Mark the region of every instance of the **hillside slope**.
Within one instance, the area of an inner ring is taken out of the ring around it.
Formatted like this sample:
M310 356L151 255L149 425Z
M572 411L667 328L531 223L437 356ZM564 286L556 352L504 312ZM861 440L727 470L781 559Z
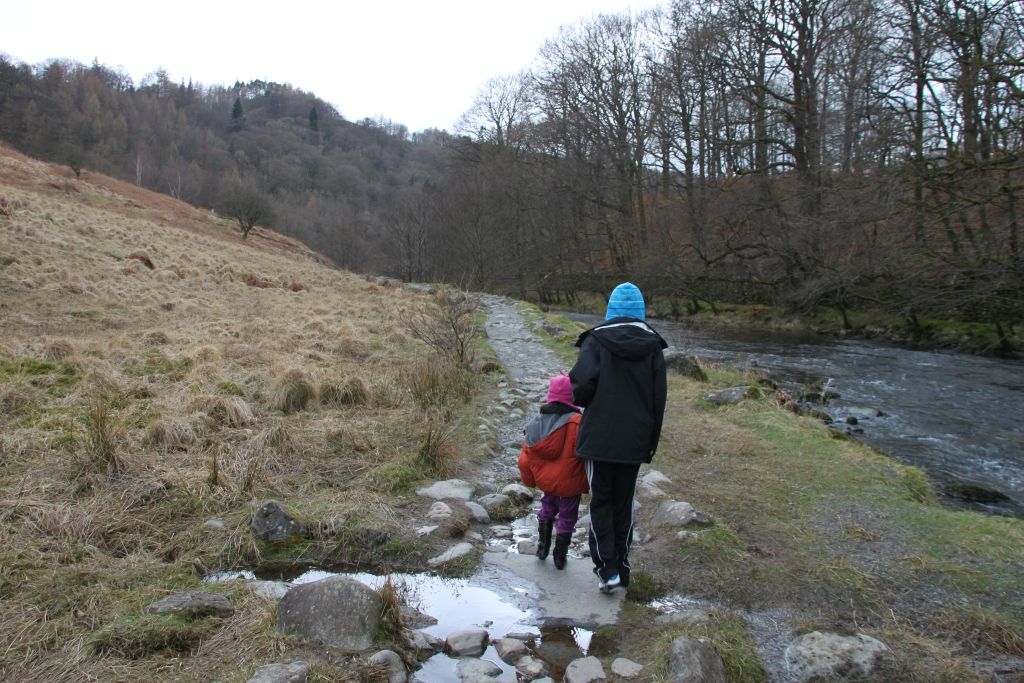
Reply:
M175 589L197 589L204 570L258 562L268 551L253 543L248 527L255 504L271 497L293 502L310 521L315 542L350 550L329 535L361 532L355 524L323 530L318 521L358 518L361 524L387 526L372 499L394 485L394 473L423 474L403 464L415 457L423 429L432 426L406 399L405 378L422 363L423 349L409 336L405 322L431 303L428 296L378 284L330 267L301 244L258 228L244 241L231 221L94 173L75 179L61 169L0 148L0 193L6 215L0 217L0 554L0 677L4 680L196 680L225 679L276 652L272 605L243 589L217 586L235 602L236 616L223 628L201 623L174 624L145 616L141 608ZM214 517L224 524L211 530L202 525ZM193 653L180 661L166 658L180 652Z

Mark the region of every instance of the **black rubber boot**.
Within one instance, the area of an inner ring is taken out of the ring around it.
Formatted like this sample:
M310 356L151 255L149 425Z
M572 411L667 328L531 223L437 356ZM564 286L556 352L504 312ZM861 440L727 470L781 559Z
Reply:
M541 560L545 560L549 553L552 539L552 534L554 523L554 519L538 519L538 532L539 536L536 556Z
M556 534L553 556L553 562L556 568L560 570L566 566L567 553L571 540L571 533Z

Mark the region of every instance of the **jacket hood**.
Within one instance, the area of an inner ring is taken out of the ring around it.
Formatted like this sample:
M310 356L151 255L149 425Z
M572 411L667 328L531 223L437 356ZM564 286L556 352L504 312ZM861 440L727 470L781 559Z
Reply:
M604 323L582 333L576 342L576 346L581 346L587 336L592 335L599 343L613 354L626 359L635 360L645 357L657 351L668 347L667 342L652 328L645 322L627 317L620 317L609 320Z
M558 430L579 414L573 410L562 414L552 413L540 414L531 420L527 425L524 431L524 438L525 446L537 456L548 459L555 458L561 453L566 432Z

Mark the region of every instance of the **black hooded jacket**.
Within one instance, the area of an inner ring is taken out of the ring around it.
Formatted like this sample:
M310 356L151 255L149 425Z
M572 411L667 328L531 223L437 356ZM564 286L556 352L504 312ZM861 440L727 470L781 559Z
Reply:
M667 379L663 349L668 346L664 339L645 322L627 316L609 320L582 333L576 343L580 349L577 362L569 374L572 383L574 403L585 408L578 435L576 453L579 458L608 462L638 464L651 462L659 442L667 395Z

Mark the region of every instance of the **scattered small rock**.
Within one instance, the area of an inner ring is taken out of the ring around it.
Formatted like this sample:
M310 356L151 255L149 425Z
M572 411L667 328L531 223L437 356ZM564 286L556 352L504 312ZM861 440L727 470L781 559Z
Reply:
M381 650L371 656L368 660L370 664L384 667L387 672L388 679L388 683L407 683L408 675L403 662L400 656L392 650Z
M307 527L288 512L284 504L275 500L268 500L261 505L253 516L250 526L253 534L260 540L270 543L278 543L309 535Z
M255 580L248 582L249 588L256 594L268 599L281 600L291 587L291 584L281 581L274 581Z
M489 514L494 514L495 512L508 507L511 503L511 499L507 495L499 493L485 495L479 499L479 503L486 509Z
M535 496L532 490L520 484L509 484L502 488L501 493L505 494L515 505L524 505L533 502Z
M697 514L690 503L671 500L666 500L660 504L653 518L652 523L655 526L663 526L684 527L688 526L697 519Z
M476 502L470 501L464 502L464 504L473 522L485 524L490 524L491 520L487 511L483 506Z
M402 633L402 638L406 647L413 652L418 661L425 661L437 653L443 650L445 644L443 640L436 636L420 630L405 629Z
M870 676L883 655L889 651L887 646L877 639L861 634L850 636L815 631L799 636L785 650L785 661L792 675L802 683L816 679L841 680L848 680L865 678Z
M460 680L464 683L481 683L496 680L496 677L501 675L502 671L498 665L488 660L473 658L466 658L459 661L456 666L456 672Z
M486 650L489 639L489 633L484 629L466 629L449 634L445 642L445 652L455 656L478 657Z
M591 656L574 660L567 666L564 678L564 683L592 683L606 680L606 674L600 661L597 657Z
M224 520L218 519L210 519L203 523L202 528L207 530L222 531L226 529L226 525Z
M664 356L667 370L671 373L688 377L701 382L708 382L708 376L701 366L699 361L695 356L676 351L669 350L665 352Z
M712 390L704 393L703 398L706 402L717 405L732 404L738 404L747 397L750 387L745 385L741 385L724 389Z
M518 673L525 677L527 681L532 681L543 676L547 669L545 664L541 659L528 655L522 657L515 663L515 667Z
M711 644L705 640L701 639L696 640L685 637L679 637L672 642L669 655L669 674L668 678L671 683L726 683L723 660Z
M637 663L627 659L619 657L614 660L611 665L612 673L623 678L633 678L637 676L643 671L644 667Z
M426 518L432 521L439 522L447 521L453 514L452 508L446 503L441 501L437 501L431 505L426 515Z
M509 664L515 664L519 659L528 654L529 651L525 643L519 639L508 637L495 640L493 644L498 655L502 660Z

